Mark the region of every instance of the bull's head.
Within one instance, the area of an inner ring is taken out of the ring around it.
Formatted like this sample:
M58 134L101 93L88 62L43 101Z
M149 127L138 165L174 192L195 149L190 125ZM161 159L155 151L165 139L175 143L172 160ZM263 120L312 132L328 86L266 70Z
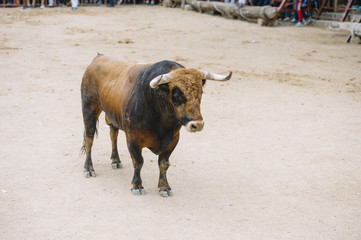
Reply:
M200 131L203 129L204 123L201 113L200 108L202 93L202 89L206 79L222 81L231 79L232 72L227 76L215 74L204 71L200 71L195 69L180 68L169 72L171 73L160 75L153 79L150 83L150 88L156 88L160 87L164 84L168 84L168 90L169 88L168 96L174 107L175 113L180 122L188 131L193 132Z

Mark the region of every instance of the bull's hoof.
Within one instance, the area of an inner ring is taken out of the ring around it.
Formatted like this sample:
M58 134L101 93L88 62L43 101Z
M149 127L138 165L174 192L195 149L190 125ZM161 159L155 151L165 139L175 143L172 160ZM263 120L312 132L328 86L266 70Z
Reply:
M169 189L161 190L159 190L159 194L163 197L170 197L174 195L170 188Z
M93 170L85 170L84 172L84 176L87 178L94 177L96 177L95 171Z
M111 164L113 169L118 169L123 168L122 164L120 163L122 162L115 162Z
M145 195L146 192L145 191L143 187L139 187L141 188L132 188L131 190L133 195L139 196L144 195Z

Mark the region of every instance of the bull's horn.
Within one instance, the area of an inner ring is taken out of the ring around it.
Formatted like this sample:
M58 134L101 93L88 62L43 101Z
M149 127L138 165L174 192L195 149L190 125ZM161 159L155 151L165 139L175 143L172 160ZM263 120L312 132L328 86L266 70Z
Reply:
M150 85L151 88L155 88L162 84L167 83L169 83L171 79L171 74L169 73L165 74L163 74L158 76L151 80Z
M230 72L228 76L222 75L217 74L201 70L202 75L203 79L206 79L220 81L225 81L230 79L232 75L232 72Z

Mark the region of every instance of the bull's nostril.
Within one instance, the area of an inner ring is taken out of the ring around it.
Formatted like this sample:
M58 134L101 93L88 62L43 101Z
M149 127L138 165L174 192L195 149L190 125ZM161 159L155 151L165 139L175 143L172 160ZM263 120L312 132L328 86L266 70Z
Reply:
M191 132L201 131L203 127L204 123L203 121L193 121L189 122L186 126L186 129Z

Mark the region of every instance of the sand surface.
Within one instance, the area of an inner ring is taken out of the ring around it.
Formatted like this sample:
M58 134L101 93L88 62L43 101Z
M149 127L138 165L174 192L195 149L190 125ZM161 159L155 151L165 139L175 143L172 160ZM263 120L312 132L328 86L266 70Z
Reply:
M0 150L0 239L37 239L115 239L166 240L205 239L210 240L253 239L326 239L361 240L361 47L355 40L350 44L344 44L347 32L327 31L319 28L261 27L255 24L177 9L129 5L114 8L98 7L81 7L75 12L68 9L0 9ZM158 176L157 156L147 150L143 151L145 162L142 172L143 184L148 194L140 197L133 196L130 191L133 168L125 142L124 133L119 134L119 152L124 169L113 170L110 165L111 149L108 130L102 113L99 125L99 137L94 141L93 160L97 178L83 178L84 156L80 154L83 138L80 92L82 73L98 52L110 55L123 55L140 62L155 62L166 59L177 61L183 65L225 74L232 69L234 78L225 83L208 81L202 101L202 112L206 127L201 133L191 134L182 129L180 142L172 156L168 179L175 195L169 198L160 197L157 190Z

